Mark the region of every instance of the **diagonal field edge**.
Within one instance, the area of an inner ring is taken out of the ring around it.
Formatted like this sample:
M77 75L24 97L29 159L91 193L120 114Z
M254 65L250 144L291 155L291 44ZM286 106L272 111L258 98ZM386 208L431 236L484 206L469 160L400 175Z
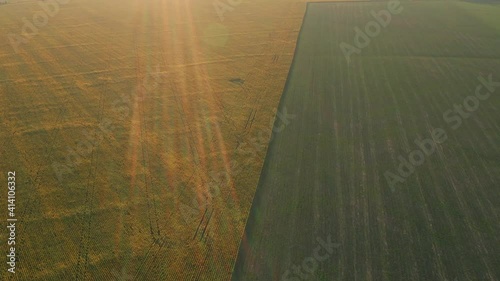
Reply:
M271 130L271 139L267 148L263 166L262 167L258 183L251 206L250 211L245 224L245 228L242 239L240 240L240 244L238 248L238 254L232 269L233 274L231 280L236 281L241 280L242 276L241 276L244 264L246 250L245 250L244 246L247 236L248 225L255 216L255 207L260 201L261 187L263 178L263 174L267 169L270 161L268 160L269 156L269 152L275 144L276 140L274 137L275 132ZM300 26L294 51L292 62L289 69L282 94L277 108L278 112L282 111L284 104L284 98L287 94L290 86L291 77L290 77L296 63L296 59L301 36L308 12L309 7L309 3L307 3L303 18ZM273 128L277 125L278 119L275 117Z

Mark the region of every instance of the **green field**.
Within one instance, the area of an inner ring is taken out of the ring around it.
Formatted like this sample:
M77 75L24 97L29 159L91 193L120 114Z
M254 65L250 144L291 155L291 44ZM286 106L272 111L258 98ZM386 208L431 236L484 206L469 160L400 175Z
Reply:
M478 77L500 81L500 5L457 2L417 2L401 3L402 13L393 14L389 24L358 53L351 55L348 63L340 47L342 42L353 45L356 27L363 29L373 18L370 12L386 9L387 2L371 3L309 3L299 37L295 56L279 107L297 116L284 131L275 135L270 144L233 274L233 280L417 280L500 280L499 204L500 162L500 87L485 86ZM388 171L396 175L402 157L408 159L419 147L414 142L432 138L440 140L418 166L401 181L389 185L386 176ZM321 239L326 241L329 235L334 246L326 259L313 262L311 258ZM294 273L293 265L299 265L300 273ZM479 84L480 98L475 98Z

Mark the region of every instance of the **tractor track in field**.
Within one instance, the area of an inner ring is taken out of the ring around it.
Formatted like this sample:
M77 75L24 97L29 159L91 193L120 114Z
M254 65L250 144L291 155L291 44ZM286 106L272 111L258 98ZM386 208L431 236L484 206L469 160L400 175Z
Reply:
M144 175L144 193L146 201L146 212L149 230L153 242L155 237L151 212L151 201L149 191L148 180L147 175L149 171L149 168L145 152L145 145L143 136L146 124L145 123L144 113L142 108L144 103L145 98L144 81L145 77L143 67L141 64L141 54L139 46L134 43L135 63L135 69L136 85L133 98L132 96L132 116L130 133L130 138L136 138L134 134L138 129L139 141L138 148L134 142L132 150L132 154L135 155L137 149L141 150L142 159L141 164L139 167L132 163L134 171L131 172L136 176L139 168ZM136 24L133 33L135 38L139 37L140 32L139 28L140 24ZM135 179L131 184L138 186ZM134 22L137 22L139 17L136 15ZM140 162L135 157L131 160L133 161ZM135 120L135 114L137 114L137 120ZM132 190L135 188L132 185ZM140 14L140 11L136 12Z
M284 54L287 39L292 41L291 34L296 31L290 29L294 22L293 18L291 17L294 13L293 11L295 3L285 12L285 20L279 23L278 31L269 34L269 37L274 39L267 44L268 48L263 48L269 53L268 56L271 56L271 60L266 62L265 69L271 68L279 63L279 60ZM236 149L242 141L241 138L250 132L252 126L258 111L262 108L262 98L266 95L267 85L263 92L256 92L252 102L253 106L249 113L243 129L243 132L239 134L240 136ZM245 77L245 81L251 81L252 77L261 74L266 74L261 72L262 64L257 60L249 74ZM249 92L246 88L245 84L241 85L243 91ZM259 80L257 77L255 80Z
M192 160L194 164L194 173L199 180L201 179L203 185L205 184L203 176L201 175L200 164L200 153L197 146L195 142L196 138L195 130L192 126L192 123L197 121L196 111L191 108L189 103L185 102L185 101L182 95L185 92L181 89L180 91L177 85L177 81L172 81L171 88L173 89L175 102L177 111L182 123L182 127L186 128L188 132L188 137L187 141L189 144ZM195 186L195 200L201 199L198 196L204 196L205 200L209 196L202 191L200 195L199 192ZM176 50L182 53L187 50ZM188 41L188 38L183 38L183 40ZM167 65L168 65L168 61L164 60ZM188 120L188 118L192 118L192 120Z
M152 96L150 85L151 81L151 74L144 68L148 67L141 64L142 55L140 46L134 43L133 49L135 54L135 70L136 86L134 89L134 96L131 97L132 102L131 107L132 113L131 132L138 130L139 143L138 147L133 147L133 154L137 153L136 149L140 149L140 153L142 160L134 159L131 161L140 161L139 167L132 164L135 169L134 174L136 174L139 168L143 176L144 186L144 192L146 203L146 210L148 225L152 243L158 240L162 236L160 228L158 210L156 201L154 197L155 193L151 174L150 147L146 141L148 139L149 131L147 127L147 120L145 112L145 105ZM140 25L136 24L133 30L134 37L139 37L139 33L143 35L139 29ZM139 21L141 11L138 11L134 20L135 22ZM134 114L137 114L137 120L135 120ZM138 129L133 127L138 125ZM136 137L131 134L130 137ZM132 184L136 184L134 181Z
M98 173L99 155L98 151L100 143L91 143L92 146L90 156L90 162L87 179L83 204L84 206L84 210L80 217L81 221L79 250L77 254L74 275L75 280L86 280L90 261L89 258L90 245L92 240L91 237L93 223L93 215L96 192L96 185ZM104 94L101 90L99 97L98 106L99 110L97 114L97 119L96 124L99 124L105 119L104 112L105 107ZM78 73L72 72L71 76L77 76L76 74L80 75L83 73ZM93 137L97 137L98 132L96 132ZM104 137L103 142L105 140L106 136Z
M61 130L54 130L48 134L48 139L50 140L45 148L44 155L54 155L55 150L53 145L55 142L57 136L60 136ZM22 214L22 216L25 220L31 214L33 209L36 204L34 203L40 203L40 196L36 196L29 200L26 208ZM40 171L42 170L42 166L40 164L34 177L30 176L31 183L34 188L34 190L38 190L41 184L41 178ZM67 109L65 108L61 108L55 122L58 125L54 126L57 128L64 121L62 116L66 113ZM46 79L53 81L51 83L57 83L55 76L51 76ZM30 157L24 156L25 160ZM47 59L42 60L47 62ZM46 54L50 56L50 53ZM25 162L28 163L28 161Z
M137 268L136 272L134 276L133 280L140 280L140 277L144 278L148 271L146 267L147 263L154 264L154 261L157 259L158 255L162 253L163 249L166 245L169 245L173 243L165 236L156 239L150 243L146 251L146 253L144 257ZM154 248L157 247L156 251Z
M150 231L153 241L157 238L155 235L161 236L159 225L159 221L158 212L156 205L155 199L150 199L151 179L151 175L149 155L148 148L144 140L148 138L148 133L144 110L144 105L146 98L145 96L152 93L148 93L149 85L144 84L146 76L150 74L143 70L141 71L140 66L138 61L137 63L137 77L139 80L139 93L137 93L138 104L140 124L140 140L142 156L142 164L146 171L144 171L144 180L146 197L148 209L148 215ZM153 224L151 216L154 216L156 227L156 235L153 229ZM136 47L136 54L139 59L139 52ZM153 215L149 214L152 208L154 213ZM149 79L146 81L150 82Z
M61 136L62 130L59 129L64 120L64 116L68 109L64 107L59 110L59 112L55 122L55 129L47 136L48 140L42 155L47 155L50 159L49 155L55 155L54 144L57 137ZM27 222L35 207L40 207L41 197L39 196L35 196L28 199L27 207L22 212L22 216ZM38 191L42 184L42 176L40 173L43 167L39 166L34 177L30 174L29 179L34 190ZM80 248L80 252L77 257L78 267L83 260L89 261L85 256L84 249ZM59 82L55 80L56 76L53 75L48 78L52 83L56 84ZM40 54L46 57L54 54L47 51L49 49L42 49L48 52ZM81 270L83 268L76 268L76 276L80 276ZM81 74L71 71L71 75L76 77ZM93 162L95 145L92 146L92 160ZM100 99L101 107L101 116L102 114L102 95ZM85 236L87 234L82 234L81 239L84 238L82 241L86 239ZM30 224L25 224L25 229L27 229ZM82 115L77 112L79 117L83 119ZM83 112L87 111L80 106ZM91 168L88 173L92 173ZM84 233L83 226L82 227L82 233ZM94 189L93 185L90 189ZM87 189L87 197L89 195ZM47 59L43 60L47 62ZM88 224L90 224L89 220Z
M174 98L175 105L175 109L180 117L182 127L187 130L187 136L186 140L189 145L189 149L195 168L191 178L196 177L201 179L199 163L200 159L200 154L195 142L196 138L191 123L186 120L186 116L193 119L195 115L189 115L194 113L190 108L186 108L181 95L183 91L179 91L177 85L176 86L177 81L170 81L170 88L173 93L172 97ZM147 276L149 265L153 263L164 251L164 247L168 241L166 237L161 234L159 225L158 212L155 204L153 201L154 214L156 222L156 235L154 235L152 226L150 221L150 230L153 237L153 241L148 248L146 255L141 260L135 275L135 280L141 277ZM143 165L149 167L149 153L144 147L142 148L143 154ZM144 106L141 106L141 117L143 125L146 127L144 115ZM168 66L168 61L164 55L160 54L162 61ZM147 132L141 131L141 144L142 142L142 138L146 136ZM145 195L148 197L148 209L150 208L149 195ZM154 241L160 241L165 238L164 242L157 243ZM145 181L148 186L147 179L145 180ZM145 128L141 128L141 130L145 130ZM157 249L153 248L157 245Z
M89 264L89 254L91 241L92 223L95 199L96 194L95 189L98 173L99 155L98 151L100 147L96 144L92 144L89 169L87 179L84 206L85 209L83 214L81 214L81 221L80 240L75 272L75 280L86 280ZM105 105L104 96L104 92L101 91L99 99L99 112L97 116L97 123L96 128L104 119L104 111ZM110 136L104 136L105 138Z
M44 151L44 155L54 155L55 153L54 146L51 144L55 143L56 137L61 136L61 130L53 130L48 136L49 141L46 143L50 144L46 146ZM37 196L29 200L26 208L22 214L22 218L26 218L31 214L34 207L35 206L40 203L40 198L41 197ZM31 183L35 190L38 190L41 184L41 180L40 176L41 166L39 166L35 175L34 179L30 176ZM63 121L63 115L65 115L68 109L65 108L61 108L59 112L58 116L55 122L56 124L55 128L61 127L59 126ZM59 83L54 79L58 76L51 76L46 79L53 81L51 83ZM46 56L52 55L52 53L42 53ZM69 75L75 76L74 72ZM42 60L47 62L47 59Z

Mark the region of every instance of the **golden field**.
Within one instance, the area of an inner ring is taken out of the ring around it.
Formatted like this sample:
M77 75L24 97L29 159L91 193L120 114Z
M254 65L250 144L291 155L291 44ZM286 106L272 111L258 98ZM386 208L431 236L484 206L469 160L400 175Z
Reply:
M121 1L73 0L61 5L48 16L48 22L28 37L21 34L25 18L29 20L42 9L38 1L12 1L0 7L0 34L3 38L0 50L0 142L0 182L6 187L8 171L16 171L17 261L16 274L1 270L1 280L229 280L259 177L278 104L292 59L297 38L307 1L275 0L243 1L219 17L212 0L129 0ZM8 39L13 34L24 36L16 54ZM6 242L8 233L1 231L1 242ZM1 210L7 210L7 203L2 199ZM7 243L2 243L2 252L7 252Z

